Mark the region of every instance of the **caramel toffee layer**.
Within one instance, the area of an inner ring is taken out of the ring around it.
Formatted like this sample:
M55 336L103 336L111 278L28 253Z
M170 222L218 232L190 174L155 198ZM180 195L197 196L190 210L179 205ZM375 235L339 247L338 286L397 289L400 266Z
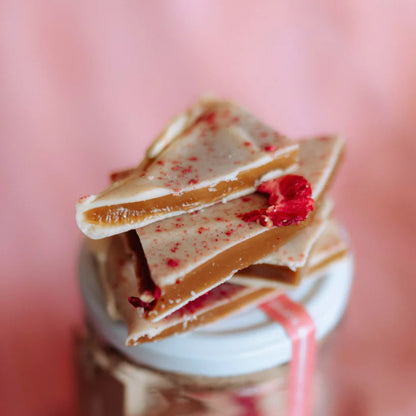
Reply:
M239 271L233 278L234 282L244 283L253 279L259 279L271 282L271 286L273 286L273 282L276 282L295 286L299 284L303 273L302 269L292 270L289 267L270 264L254 264L245 269Z
M234 194L247 194L253 192L257 182L261 177L274 171L285 171L296 164L297 149L293 149L290 153L285 154L264 165L242 172L233 180L220 182L214 185L204 188L197 189L177 195L172 194L142 201L98 207L87 211L84 214L86 221L92 224L100 224L113 225L137 223L145 219L155 219L166 216L166 214L182 213L185 211L192 211L201 206L208 206Z

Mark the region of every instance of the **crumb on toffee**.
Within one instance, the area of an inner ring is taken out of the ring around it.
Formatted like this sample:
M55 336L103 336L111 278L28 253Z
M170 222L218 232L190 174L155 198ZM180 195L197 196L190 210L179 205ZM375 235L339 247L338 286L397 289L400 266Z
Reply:
M147 293L148 296L146 296L146 293L143 293L141 298L134 296L132 296L128 297L128 300L131 305L136 308L142 308L146 311L149 311L153 309L158 299L160 298L161 294L161 290L160 288L156 286L154 291ZM142 299L146 299L147 298L150 300L148 301Z
M314 201L311 196L312 192L309 182L303 177L298 175L285 175L285 176L268 181L260 185L257 190L259 192L269 194L269 207L252 211L248 213L240 215L244 222L256 222L265 227L278 226L284 226L294 224L298 224L306 219L309 212L313 211L314 207Z

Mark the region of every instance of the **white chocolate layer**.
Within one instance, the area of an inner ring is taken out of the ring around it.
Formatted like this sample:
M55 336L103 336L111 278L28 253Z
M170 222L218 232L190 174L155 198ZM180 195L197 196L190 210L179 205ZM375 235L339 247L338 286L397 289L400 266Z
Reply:
M150 164L143 170L142 164L125 178L115 182L99 194L81 198L76 207L76 219L79 227L88 237L96 239L120 233L159 220L150 216L139 222L132 220L125 224L94 224L87 221L83 213L95 208L142 201L169 195L179 196L183 193L206 188L214 189L217 184L225 181L235 181L240 173L272 162L276 158L289 154L298 149L297 144L282 136L271 128L257 119L244 109L231 102L212 100L205 100L199 102L186 112L177 117L156 140L146 153ZM282 175L282 170L277 169L268 173L268 177L276 177ZM240 193L248 194L254 191L255 187L249 187ZM184 211L163 213L166 218ZM224 200L236 198L239 194L228 194Z

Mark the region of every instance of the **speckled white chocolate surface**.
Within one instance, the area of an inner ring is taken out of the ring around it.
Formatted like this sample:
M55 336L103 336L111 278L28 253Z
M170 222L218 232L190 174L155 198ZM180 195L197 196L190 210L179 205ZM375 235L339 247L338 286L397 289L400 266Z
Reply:
M286 155L297 149L298 145L278 133L257 119L244 109L230 102L210 100L197 103L197 109L193 111L189 110L177 118L156 141L148 151L148 155L156 157L144 172L140 166L127 177L116 182L99 194L81 198L76 207L78 227L91 238L102 238L144 225L161 218L149 218L139 222L132 222L122 225L96 225L85 221L84 212L97 207L142 201L168 195L176 195L202 188L214 189L217 183L235 180L240 172L249 170L271 162L274 158ZM253 192L254 188L248 187L237 194L227 195L226 199L231 199L241 195ZM276 177L282 174L282 170L268 171L267 178ZM163 214L166 218L186 210L176 212L168 211ZM263 180L258 177L258 184Z
M268 229L254 222L246 223L237 216L263 207L267 204L267 197L260 194L255 193L248 196L242 197L224 204L218 204L190 214L185 214L158 222L136 230L140 238L149 267L152 279L163 290L164 286L172 284L197 267L242 241L247 240L267 231ZM300 142L300 166L295 173L305 177L311 184L313 198L319 197L335 167L342 149L343 143L339 138L313 139Z

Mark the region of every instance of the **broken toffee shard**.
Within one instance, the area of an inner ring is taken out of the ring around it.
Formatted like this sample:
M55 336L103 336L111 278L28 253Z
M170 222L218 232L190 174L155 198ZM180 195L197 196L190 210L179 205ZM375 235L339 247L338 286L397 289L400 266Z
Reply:
M158 321L194 299L231 278L234 273L247 267L270 255L293 238L299 232L311 223L313 215L309 215L303 223L277 227L266 227L254 222L246 222L241 219L242 215L255 210L263 209L268 206L268 198L260 193L254 193L248 196L238 198L225 204L218 204L200 211L167 219L136 230L144 253L142 261L146 261L151 279L160 290L160 297L154 299L144 315L147 320ZM305 177L311 186L313 199L320 200L337 165L343 149L343 141L336 137L323 137L300 142L299 166L295 174ZM138 292L129 294L140 298L143 285L140 274L137 277Z
M310 249L310 253L302 263L289 261L288 255L293 248L289 248L290 242L284 247L288 248L288 253L282 254L283 247L277 251L274 260L272 255L265 259L262 259L262 264L256 265L243 270L234 275L229 282L255 288L273 288L287 291L288 289L293 288L293 277L298 285L305 278L312 278L321 275L324 270L333 263L344 258L349 252L348 244L345 240L341 227L334 219L329 219L321 223L319 236ZM298 239L304 231L309 230L310 226L297 235L294 240ZM306 248L307 238L311 241L310 236L305 237L304 246ZM295 269L290 268L289 265L297 264ZM266 261L274 261L268 265ZM279 258L280 264L278 265L277 258Z
M135 268L134 262L125 249L125 244L120 236L113 236L109 252L107 272L105 276L107 283L112 289L112 298L106 300L115 301L118 312L128 325L128 332L127 345L157 340L173 334L190 330L197 326L213 322L226 316L232 311L237 311L244 308L246 304L253 304L275 293L275 289L260 289L225 283L197 298L158 322L152 322L145 319L145 310L141 308L134 308L127 300L128 296L136 289ZM173 299L169 302L174 303Z
M202 208L220 202L225 202L252 193L261 182L276 177L295 169L298 150L298 144L291 141L257 119L243 108L231 102L208 99L198 102L188 110L176 118L156 140L149 149L143 162L135 169L113 176L114 182L107 189L96 195L87 196L80 199L76 208L76 218L79 228L90 238L99 239L144 226L159 220Z
M119 314L128 325L127 345L133 345L160 340L169 336L190 331L202 326L212 323L269 300L290 289L289 285L279 283L272 287L267 287L270 282L264 280L262 276L251 275L242 285L234 281L235 277L211 290L155 323L144 318L144 312L142 308L133 308L126 300L130 292L135 289L134 264L126 251L122 240L119 235L112 238L112 246L109 252L108 271L106 275L107 285L112 288L112 293ZM304 267L303 276L308 279L317 276L323 276L326 269L339 260L348 253L348 247L343 237L339 225L333 220L328 221L322 234L312 249L310 259ZM262 283L266 283L266 287L262 287Z
M236 273L231 280L234 283L239 283L250 286L273 287L279 287L283 283L290 285L298 285L302 279L311 251L324 230L333 209L333 203L328 198L324 197L314 216L312 222L284 245L283 245L270 255L261 259L256 263Z

